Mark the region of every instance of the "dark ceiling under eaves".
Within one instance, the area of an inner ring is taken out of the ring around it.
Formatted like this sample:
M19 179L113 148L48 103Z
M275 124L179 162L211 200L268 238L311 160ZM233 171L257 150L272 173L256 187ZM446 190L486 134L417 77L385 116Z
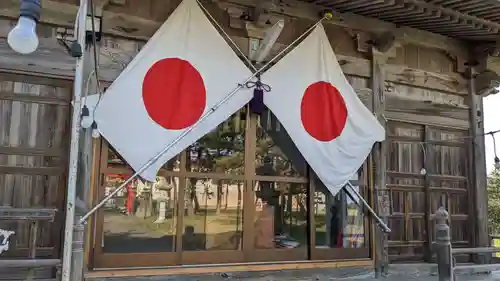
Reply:
M412 27L457 38L474 41L497 41L500 33L500 0L301 0L310 3L340 12L348 12L370 17L376 18L399 25Z

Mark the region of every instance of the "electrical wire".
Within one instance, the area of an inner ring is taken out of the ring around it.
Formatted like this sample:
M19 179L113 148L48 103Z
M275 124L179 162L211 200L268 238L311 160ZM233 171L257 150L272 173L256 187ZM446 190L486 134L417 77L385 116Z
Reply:
M99 50L102 50L101 55L103 55L110 59L112 62L120 65L123 71L126 68L127 64L127 63L119 59L119 55L115 54L112 52L107 48L103 46L100 46ZM134 58L133 57L129 57L130 60Z
M89 0L91 16L91 20L92 28L91 26L92 34L93 55L94 68L96 79L97 86L99 94L103 94L101 92L100 81L99 76L100 78L99 71L99 66L97 50L97 42L95 28L95 8L93 2L93 0Z
M496 143L495 134L493 133L491 134L490 134L492 138L493 144L494 159L494 163L495 169L500 170L500 160L497 154L497 150Z
M100 83L99 66L99 60L97 48L97 43L95 25L95 7L93 3L93 0L89 0L89 5L91 16L91 28L92 44L88 44L93 50L93 69L88 76L86 81L85 86L82 97L84 102L83 106L88 108L87 105L87 101L88 93L90 92L89 87L92 77L95 77L96 83L96 91L99 95L98 100L92 111L92 119L94 115L97 107L102 97L102 91ZM81 26L78 26L78 32L85 32L85 30L82 31ZM78 15L82 12L79 10Z
M493 140L493 146L496 159L497 157L498 159L497 155L496 150L497 152L496 148L497 150L496 144L496 140L494 136L494 134L491 135Z

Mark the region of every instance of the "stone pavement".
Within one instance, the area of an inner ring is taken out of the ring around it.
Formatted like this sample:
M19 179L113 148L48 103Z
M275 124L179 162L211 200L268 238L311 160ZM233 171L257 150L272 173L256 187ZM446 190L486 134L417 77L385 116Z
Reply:
M370 269L360 268L305 270L272 271L260 272L252 272L230 273L200 275L178 276L148 277L120 278L92 279L88 280L97 281L227 281L237 280L248 281L331 281L335 280L344 281L438 281L435 265L429 264L411 264L407 265L391 265L390 270L390 275L376 279ZM457 276L457 281L500 281L500 272L496 272L488 275L484 274L462 274Z

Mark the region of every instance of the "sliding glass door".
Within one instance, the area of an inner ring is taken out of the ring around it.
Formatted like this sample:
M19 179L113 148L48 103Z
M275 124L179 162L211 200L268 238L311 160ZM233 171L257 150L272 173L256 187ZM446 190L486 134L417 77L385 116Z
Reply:
M253 116L244 108L168 163L159 172L155 183L149 183L139 179L135 179L106 204L98 213L95 222L93 258L93 267L100 268L139 267L254 262L267 262L369 258L369 227L367 219L352 194L342 191L334 196L319 182L277 119L267 110L259 117ZM96 189L95 201L103 198L124 182L133 172L103 139L98 172L100 179ZM353 178L353 183L362 195L368 194L366 167L362 167L358 177Z

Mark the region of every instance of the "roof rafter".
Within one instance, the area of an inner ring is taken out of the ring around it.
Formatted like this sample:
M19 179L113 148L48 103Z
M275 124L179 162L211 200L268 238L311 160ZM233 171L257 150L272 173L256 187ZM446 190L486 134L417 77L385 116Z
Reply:
M482 28L486 27L490 28L496 32L500 31L500 23L493 22L454 10L439 5L435 5L421 0L397 0L397 2L411 4L423 9L427 9L433 11L439 12L445 15L447 15L457 19L459 23L467 24L471 25L471 24L475 27Z

